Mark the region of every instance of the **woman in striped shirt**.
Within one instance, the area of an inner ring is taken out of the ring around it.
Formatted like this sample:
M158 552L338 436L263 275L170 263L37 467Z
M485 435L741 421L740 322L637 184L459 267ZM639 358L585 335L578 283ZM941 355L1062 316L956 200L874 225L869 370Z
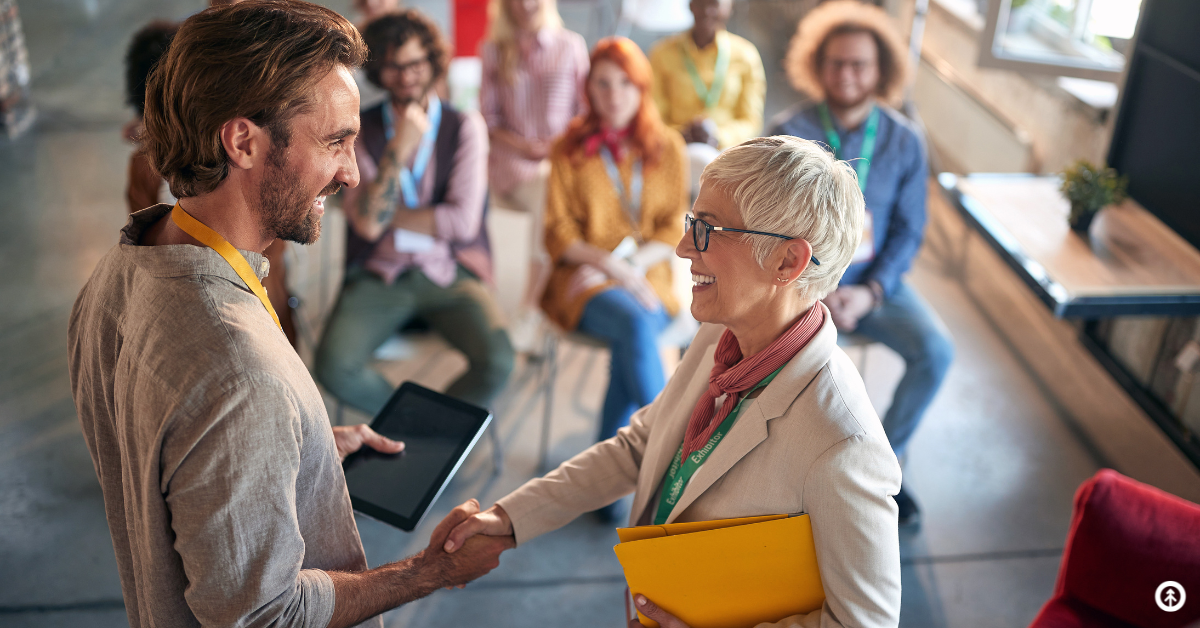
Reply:
M548 158L552 141L564 131L571 119L582 111L581 89L589 69L588 53L582 36L564 28L554 0L491 0L489 33L481 48L483 72L481 88L481 112L487 123L490 138L489 177L493 205L530 213L532 249L529 280L522 306L524 311L513 331L513 340L519 349L530 349L538 324L537 304L544 286L548 270L542 238L542 219L549 168Z

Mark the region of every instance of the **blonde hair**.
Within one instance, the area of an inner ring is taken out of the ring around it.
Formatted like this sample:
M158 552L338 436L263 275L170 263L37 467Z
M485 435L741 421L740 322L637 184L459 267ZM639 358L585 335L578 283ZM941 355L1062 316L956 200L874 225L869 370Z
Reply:
M489 24L485 40L492 43L496 47L499 75L504 83L512 85L518 53L517 48L517 29L509 12L508 0L489 0L488 8ZM537 28L563 28L563 22L557 8L557 0L542 0L541 11L537 21Z
M854 169L846 161L840 161L816 143L789 136L775 136L750 140L726 150L705 168L701 180L729 194L737 207L746 229L787 235L808 241L820 265L809 264L795 285L805 299L820 299L835 289L850 263L862 237L865 206ZM769 236L743 234L751 244L756 261L762 266L772 252L785 241Z
M835 36L858 33L866 33L872 36L877 46L880 77L875 95L893 106L899 106L908 74L908 50L887 13L878 7L853 0L834 0L820 5L808 13L800 22L790 44L784 62L785 69L792 86L817 101L825 100L825 92L819 78L826 43Z

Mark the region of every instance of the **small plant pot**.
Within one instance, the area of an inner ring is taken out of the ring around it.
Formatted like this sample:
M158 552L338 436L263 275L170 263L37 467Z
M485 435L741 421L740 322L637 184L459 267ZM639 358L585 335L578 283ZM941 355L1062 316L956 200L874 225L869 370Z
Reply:
M1088 235L1089 229L1098 211L1099 210L1085 210L1083 211L1073 211L1068 221L1071 229L1086 238Z

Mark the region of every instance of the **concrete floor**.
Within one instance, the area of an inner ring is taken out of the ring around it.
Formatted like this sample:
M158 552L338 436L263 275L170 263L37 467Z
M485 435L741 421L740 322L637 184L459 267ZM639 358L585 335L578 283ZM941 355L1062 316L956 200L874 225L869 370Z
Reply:
M19 140L0 143L0 269L0 521L0 626L127 626L99 488L77 422L67 380L65 328L73 298L125 221L123 190L128 145L120 139L120 127L128 118L119 86L123 49L135 27L154 17L178 19L201 7L199 0L28 0L20 3L33 65L35 97L42 114L35 130ZM911 445L905 481L925 508L924 527L903 535L903 626L1015 627L1027 625L1052 590L1070 515L1073 491L1100 466L990 325L926 251L910 278L947 322L959 351L945 386ZM508 554L499 569L462 591L442 592L386 614L387 626L514 626L553 620L584 626L621 626L623 576L611 549L616 533L586 517ZM520 363L497 409L497 426L505 457L502 474L492 476L490 444L482 441L422 527L410 535L363 517L358 522L371 565L377 565L409 555L426 543L433 525L453 505L474 496L487 505L533 476L542 408L536 364ZM561 350L551 456L557 463L591 443L606 379L606 354L568 345ZM301 318L314 329L335 291L340 217L332 211L322 244L292 251L292 284L305 303ZM407 338L408 359L379 364L390 377L443 386L463 367L463 360L431 336ZM524 278L525 217L496 210L490 217L496 240L502 304L511 311ZM875 346L867 359L866 380L877 407L885 408L903 366L894 354ZM583 32L595 9L580 3L563 4L568 24ZM773 79L769 114L792 99ZM446 5L427 3L443 23ZM777 65L768 58L769 74L778 76ZM349 1L328 3L340 11Z

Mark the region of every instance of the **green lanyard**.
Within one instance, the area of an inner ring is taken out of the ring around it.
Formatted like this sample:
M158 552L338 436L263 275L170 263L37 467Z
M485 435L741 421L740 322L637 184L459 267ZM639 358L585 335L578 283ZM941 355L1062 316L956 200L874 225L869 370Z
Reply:
M747 398L756 390L766 387L779 373L784 368L781 366L745 393L733 410L712 435L705 446L690 455L686 461L682 460L683 446L682 442L664 477L660 499L653 525L661 525L665 523L693 475L715 449L734 424Z
M704 104L705 110L711 110L716 106L722 91L729 64L729 53L728 46L722 44L722 40L719 33L715 40L717 48L717 55L712 85L707 87L699 74L698 70L685 44L680 40L680 49L687 69L691 77L696 94Z
M866 123L862 148L862 152L859 159L853 162L854 167L858 175L860 191L865 192L870 165L874 152L880 115L878 106L873 108ZM823 101L818 107L819 116L828 142L838 159L846 159L841 154L841 140L833 125L832 119L827 105Z

